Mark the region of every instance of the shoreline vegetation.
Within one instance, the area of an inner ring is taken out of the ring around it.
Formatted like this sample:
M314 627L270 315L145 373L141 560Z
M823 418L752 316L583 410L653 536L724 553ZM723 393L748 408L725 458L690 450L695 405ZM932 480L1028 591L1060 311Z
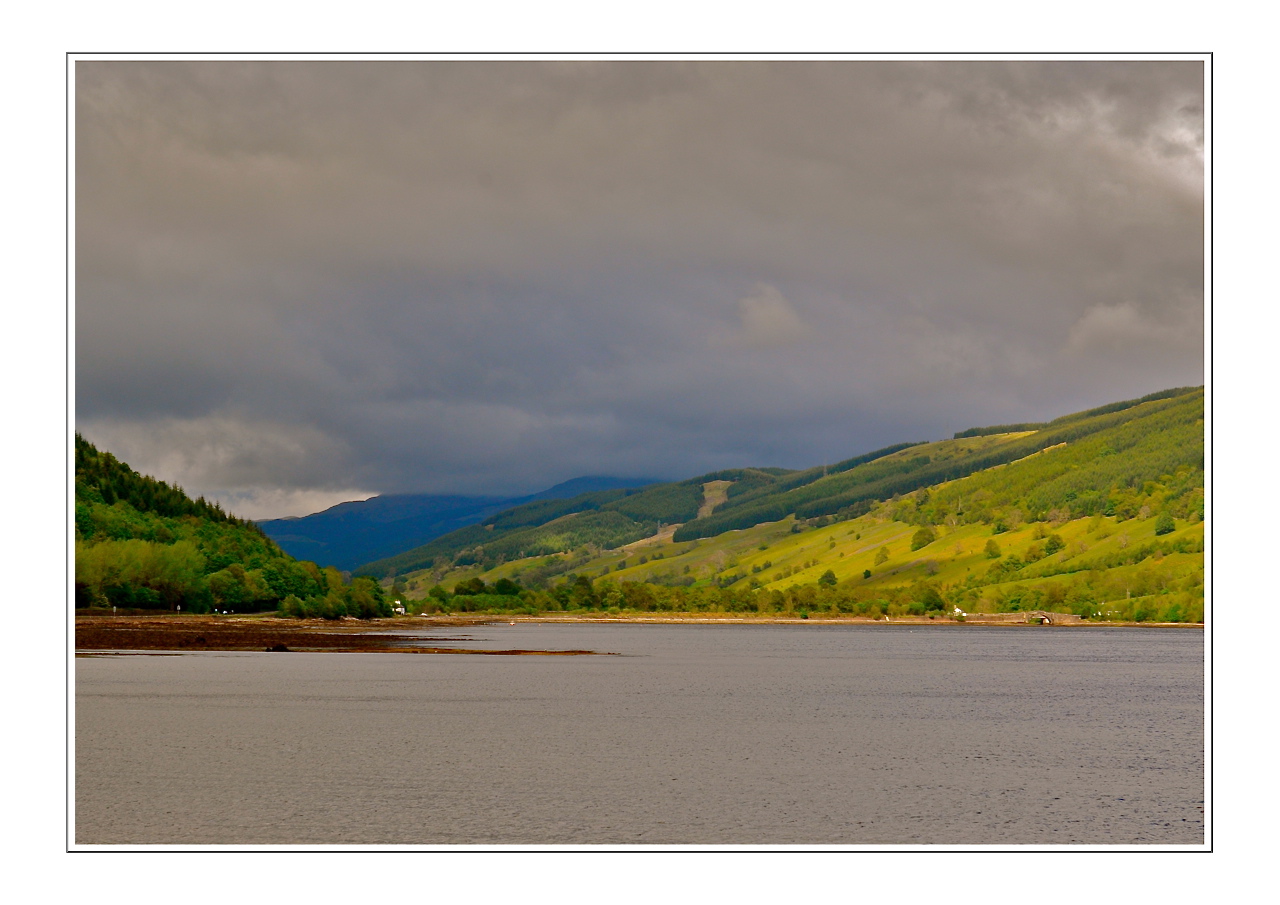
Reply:
M994 626L1024 628L1055 628L1092 626L1203 629L1204 623L1106 622L1069 621L1045 625L1009 617L1028 617L1028 613L976 615L967 619L916 617L801 617L797 616L688 613L491 615L469 614L442 614L374 619L305 620L269 615L88 614L80 611L75 617L75 652L80 655L127 651L214 651L424 653L504 655L581 655L599 653L585 650L475 649L433 646L432 642L461 640L437 638L416 634L422 629L525 624L586 624L892 626Z

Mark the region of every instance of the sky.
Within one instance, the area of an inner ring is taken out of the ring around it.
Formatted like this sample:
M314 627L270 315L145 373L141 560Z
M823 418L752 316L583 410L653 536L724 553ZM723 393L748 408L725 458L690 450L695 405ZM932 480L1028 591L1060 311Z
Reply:
M1204 383L1204 75L1201 61L330 61L78 61L74 73L74 413L76 429L135 468L216 500L249 519L299 515L380 493L521 494L584 474L673 479L739 466L812 467L901 441L941 439L970 426L1038 420L1170 387Z

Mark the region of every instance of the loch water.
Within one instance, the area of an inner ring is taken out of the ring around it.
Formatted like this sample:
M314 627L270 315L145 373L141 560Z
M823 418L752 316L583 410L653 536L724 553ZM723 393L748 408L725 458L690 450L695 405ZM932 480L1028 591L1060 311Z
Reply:
M406 632L407 640L469 649L592 650L600 656L439 655L404 653L255 653L113 654L75 659L74 842L78 845L622 845L940 845L1200 845L1205 843L1204 633L1197 629L830 625L503 624Z

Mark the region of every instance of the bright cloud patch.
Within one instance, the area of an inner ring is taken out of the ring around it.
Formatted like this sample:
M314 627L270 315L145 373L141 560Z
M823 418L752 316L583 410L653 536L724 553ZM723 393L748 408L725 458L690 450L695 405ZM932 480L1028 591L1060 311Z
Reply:
M737 312L740 322L738 329L720 340L732 343L761 347L788 345L811 335L813 331L800 317L788 299L775 287L758 282L751 294L737 300Z

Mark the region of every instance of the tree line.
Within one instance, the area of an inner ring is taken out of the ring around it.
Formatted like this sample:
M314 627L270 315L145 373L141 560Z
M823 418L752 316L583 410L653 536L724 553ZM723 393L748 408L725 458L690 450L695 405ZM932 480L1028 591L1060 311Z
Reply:
M531 589L505 578L489 586L475 577L451 590L435 585L423 599L408 602L410 612L426 614L453 613L535 614L563 612L602 615L631 613L750 614L796 617L865 617L929 616L964 619L963 614L1048 610L1071 613L1096 621L1202 622L1204 618L1203 573L1157 557L1149 557L1143 566L1120 574L1095 569L1054 582L990 586L983 584L999 575L979 576L953 587L922 579L899 587L861 588L855 578L837 582L834 573L825 573L817 582L783 589L759 590L702 585L690 587L598 579L573 574L551 589Z

